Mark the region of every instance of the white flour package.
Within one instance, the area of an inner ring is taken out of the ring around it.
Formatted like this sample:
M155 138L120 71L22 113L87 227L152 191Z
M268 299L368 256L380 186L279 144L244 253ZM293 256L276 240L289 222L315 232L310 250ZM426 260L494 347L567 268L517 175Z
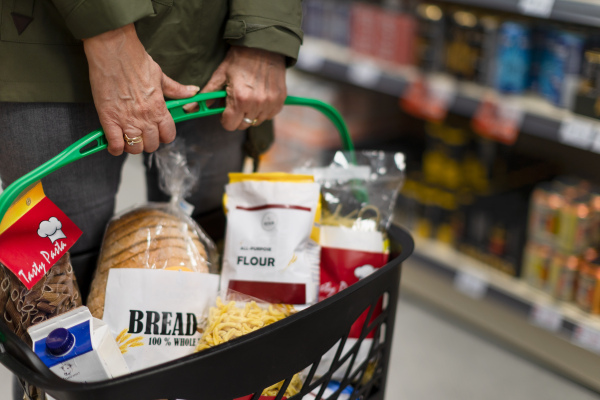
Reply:
M319 201L320 185L315 183L312 176L277 173L259 174L236 174L230 174L230 182L226 187L225 205L227 210L227 228L221 280L221 291L230 289L272 303L280 303L302 305L315 303L318 298L320 249L318 243L318 230L315 219L321 218Z

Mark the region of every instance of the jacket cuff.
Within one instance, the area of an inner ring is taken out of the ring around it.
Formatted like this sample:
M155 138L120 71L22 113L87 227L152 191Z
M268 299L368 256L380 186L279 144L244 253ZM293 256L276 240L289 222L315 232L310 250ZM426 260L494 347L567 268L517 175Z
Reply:
M262 49L286 56L286 66L294 66L298 57L299 50L302 43L302 34L293 32L285 27L276 25L261 27L261 29L255 30L248 29L248 26L242 21L228 21L224 37L230 45Z
M301 0L230 0L230 18L226 25L224 37L229 44L233 45L263 49L286 56L288 66L295 64L303 37L301 26L302 20L302 5Z
M59 11L62 15L68 28L75 37L79 39L89 38L124 26L155 13L152 4L151 0L84 0L80 2L76 2L71 0L53 0Z

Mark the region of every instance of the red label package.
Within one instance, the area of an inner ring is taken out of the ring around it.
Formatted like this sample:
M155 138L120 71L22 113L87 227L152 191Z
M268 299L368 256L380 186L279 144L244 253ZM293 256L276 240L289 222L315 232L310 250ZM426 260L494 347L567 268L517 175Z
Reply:
M61 257L65 255L82 234L78 227L49 199L45 196L41 183L38 183L13 204L6 213L0 225L0 262L13 272L28 289L32 288Z
M322 226L321 231L321 271L319 300L324 300L373 273L377 269L385 265L389 259L388 243L380 231L359 231L344 227ZM352 327L349 337L355 339L359 339L367 314L367 310ZM381 312L380 305L373 315L374 318ZM367 337L373 337L372 331Z

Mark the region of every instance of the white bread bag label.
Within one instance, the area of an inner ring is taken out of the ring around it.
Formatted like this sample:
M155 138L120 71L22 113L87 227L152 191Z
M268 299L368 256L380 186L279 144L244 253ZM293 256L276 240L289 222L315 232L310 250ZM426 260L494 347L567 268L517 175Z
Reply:
M221 291L233 290L272 303L280 303L302 305L315 303L318 298L320 248L317 241L311 239L316 213L319 207L320 185L313 182L303 182L283 181L287 179L293 179L294 175L279 174L281 181L253 180L244 180L226 185L227 228L221 282Z
M208 316L208 310L217 296L219 275L175 270L129 269L110 269L108 278L105 305L103 318L113 334L129 368L133 372L173 360L193 353L201 334L197 327L202 327Z

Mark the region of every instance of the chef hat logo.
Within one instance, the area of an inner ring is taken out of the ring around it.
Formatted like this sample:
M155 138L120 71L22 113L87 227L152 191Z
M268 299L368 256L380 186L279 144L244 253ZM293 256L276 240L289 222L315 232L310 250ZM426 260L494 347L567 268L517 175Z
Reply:
M48 237L53 244L57 240L66 238L65 234L61 231L62 224L56 217L52 217L47 221L42 221L39 226L39 228L37 232L39 236L43 238Z
M359 279L359 280L364 278L366 277L375 271L375 268L371 265L367 264L362 266L355 269L354 273L355 277Z

